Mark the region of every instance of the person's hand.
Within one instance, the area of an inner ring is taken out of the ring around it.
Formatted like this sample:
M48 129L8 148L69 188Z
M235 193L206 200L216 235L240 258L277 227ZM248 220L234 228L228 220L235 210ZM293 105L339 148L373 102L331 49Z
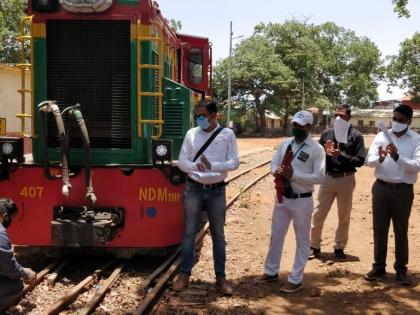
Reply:
M26 279L25 277L24 282L27 284L31 284L35 282L37 278L36 275L36 274L32 269L28 268L23 268L24 272L26 276Z
M276 171L275 176L277 172L279 176L281 176L285 177L285 178L290 180L292 178L293 174L293 167L289 165L290 166L280 166Z
M277 178L279 178L283 176L280 174L281 166L280 166L278 167L277 168L274 173L274 177Z
M327 155L334 158L338 158L339 155L340 157L341 152L338 144L333 144L335 143L331 140L328 140L324 145L324 147L326 154Z
M196 163L196 166L198 170L204 172L206 169L207 168L203 165L205 164L200 163Z
M388 144L386 148L387 153L395 160L393 161L397 161L399 157L399 155L397 147L393 144Z
M387 151L385 150L383 150L382 146L379 146L378 150L379 158L379 162L382 163L386 157L387 155Z
M211 164L208 160L205 155L201 155L200 160L205 167L210 170L211 170Z

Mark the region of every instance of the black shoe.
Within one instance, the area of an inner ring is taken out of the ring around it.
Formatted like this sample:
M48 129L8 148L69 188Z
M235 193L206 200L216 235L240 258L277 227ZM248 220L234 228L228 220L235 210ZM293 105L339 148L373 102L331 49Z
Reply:
M321 256L321 250L313 247L310 247L311 252L310 253L308 257L309 260L316 258L319 259Z
M368 281L375 281L379 278L386 274L385 268L382 268L376 269L375 268L363 276L364 279Z
M407 276L408 275L404 272L397 272L396 274L396 278L397 282L404 286L410 286L411 284L411 282Z
M334 252L335 258L340 261L345 261L347 257L346 256L343 250L344 249L335 249Z
M228 280L227 281L225 277L217 277L216 281L216 285L219 291L220 292L225 295L229 295L227 296L233 295L233 289L231 285Z

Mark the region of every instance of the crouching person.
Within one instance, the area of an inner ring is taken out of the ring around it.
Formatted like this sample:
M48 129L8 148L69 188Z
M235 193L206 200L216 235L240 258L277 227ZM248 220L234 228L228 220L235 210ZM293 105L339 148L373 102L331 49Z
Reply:
M11 243L6 230L11 223L14 216L17 212L18 209L12 200L7 198L0 198L0 307L9 304L17 294L19 294L23 289L23 281L30 283L36 279L36 275L30 268L24 268L19 264L14 256Z
M272 161L271 171L275 178L277 194L275 200L272 216L272 223L271 238L268 253L265 261L264 274L255 280L260 283L278 280L278 275L285 236L292 220L296 238L296 252L292 272L289 276L286 284L281 287L280 291L284 293L293 293L302 289L303 272L307 262L310 249L310 238L311 220L313 209L313 200L312 196L314 184L320 183L324 177L325 169L325 153L323 147L308 135L314 121L312 114L306 111L300 111L294 115L292 122L293 137L286 140L281 144ZM278 180L283 181L282 189L276 185Z

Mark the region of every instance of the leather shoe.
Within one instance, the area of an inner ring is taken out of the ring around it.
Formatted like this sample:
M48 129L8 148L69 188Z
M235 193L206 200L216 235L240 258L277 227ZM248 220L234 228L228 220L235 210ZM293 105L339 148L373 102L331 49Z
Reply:
M285 293L294 293L300 291L303 287L302 283L295 284L290 282L287 282L284 286L280 288L280 292Z
M254 282L255 281L257 283L264 283L273 282L278 280L278 276L277 274L272 276L265 273L255 278Z
M411 282L407 276L408 275L404 272L397 272L396 274L396 278L397 282L404 286L410 286L411 284Z
M335 258L339 261L344 261L348 258L347 257L344 252L343 249L335 249L334 252Z
M233 289L231 285L228 280L227 281L225 277L217 277L216 281L216 285L220 293L227 295L232 295L233 293Z
M189 283L189 280L190 276L188 275L179 273L175 278L172 284L172 289L175 291L182 291L186 289Z
M373 269L363 276L364 279L368 281L375 281L379 278L385 275L386 273L385 269L383 268L375 268Z
M321 256L321 250L313 247L310 248L311 251L308 257L309 260L316 258L319 259Z

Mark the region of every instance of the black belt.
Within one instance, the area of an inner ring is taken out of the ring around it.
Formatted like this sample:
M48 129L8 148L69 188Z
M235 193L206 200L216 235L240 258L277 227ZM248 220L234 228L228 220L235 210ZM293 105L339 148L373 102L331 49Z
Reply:
M210 184L203 184L193 180L194 179L188 178L188 182L192 183L193 185L198 186L204 189L214 189L219 187L223 187L229 184L228 183L228 182L223 181L221 182Z
M312 196L312 192L307 192L309 193L305 193L291 194L283 195L285 198L290 199L305 198L310 197Z
M377 182L385 186L392 187L390 188L395 188L408 187L413 186L413 184L399 183L391 183L384 181L380 179L377 179Z
M334 178L339 178L352 175L354 174L354 172L350 172L336 173L327 172L327 176L328 175Z

